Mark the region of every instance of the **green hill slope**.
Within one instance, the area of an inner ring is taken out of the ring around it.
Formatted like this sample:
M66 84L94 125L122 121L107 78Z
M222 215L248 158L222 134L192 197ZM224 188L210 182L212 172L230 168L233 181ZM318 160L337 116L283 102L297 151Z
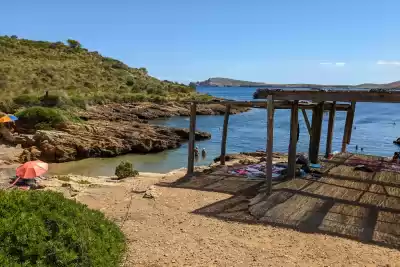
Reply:
M74 40L68 40L66 44L59 42L55 43L22 39L15 37L0 36L0 90L2 95L0 100L1 104L0 109L7 111L18 106L26 106L38 104L45 91L49 91L51 96L56 96L56 101L79 106L86 104L99 104L108 102L155 101L161 101L169 99L178 99L192 97L196 94L194 89L182 84L166 81L161 81L153 77L149 76L145 68L132 68L117 60L103 56L96 52L90 52Z

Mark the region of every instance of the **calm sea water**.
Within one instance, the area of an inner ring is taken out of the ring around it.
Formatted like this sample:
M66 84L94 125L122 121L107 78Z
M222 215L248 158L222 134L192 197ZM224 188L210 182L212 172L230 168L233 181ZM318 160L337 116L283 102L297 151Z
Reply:
M400 148L392 143L400 134L400 120L397 122L397 116L400 112L400 105L396 104L357 103L353 130L351 143L347 150L355 152L355 145L363 149L363 153L386 156L390 156ZM130 160L139 171L148 172L165 172L187 166L187 143L180 148L155 154L141 155L126 155L115 158L99 159L86 159L81 161L58 164L52 164L50 172L56 174L72 173L86 175L112 175L117 164L122 160ZM253 109L249 112L230 116L229 123L227 145L227 153L233 153L245 151L265 150L266 142L266 109ZM205 165L211 163L213 158L220 154L220 149L223 120L223 116L197 116L196 129L209 132L213 135L210 140L202 141L195 144L201 148L205 148L208 153L206 159L199 159L195 165ZM275 115L274 140L274 151L287 152L289 139L290 117L290 110L276 110ZM220 97L238 100L252 100L252 95L256 88L232 87L219 88L211 87L199 87L197 91ZM334 131L333 151L340 150L344 128L345 112L337 112ZM303 117L299 112L300 134L297 151L308 152L309 138ZM167 119L152 121L154 124L185 128L189 126L189 118L181 117L175 117ZM326 142L326 137L328 113L324 117L320 149L320 153L324 153ZM308 116L311 120L311 112Z

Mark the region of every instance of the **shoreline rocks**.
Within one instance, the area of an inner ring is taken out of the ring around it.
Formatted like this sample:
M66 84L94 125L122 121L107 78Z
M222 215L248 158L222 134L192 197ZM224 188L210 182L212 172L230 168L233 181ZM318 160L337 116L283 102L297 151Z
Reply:
M24 130L24 125L17 125L19 134L13 136L13 144L22 146L24 150L19 158L21 162L38 159L48 162L65 162L94 157L113 157L129 153L154 153L179 147L189 139L189 129L177 128L154 125L148 123L149 119L165 118L175 116L189 116L189 106L181 103L168 103L164 105L152 103L139 103L137 104L112 104L90 107L85 111L79 111L77 115L85 122L79 123L67 123L57 126L57 130L40 130L34 131L30 128ZM226 108L220 104L211 104L207 105L199 105L198 114L205 115L211 115L224 114ZM211 139L211 133L196 131L195 137L196 141ZM231 109L231 114L247 111L249 109L240 107Z

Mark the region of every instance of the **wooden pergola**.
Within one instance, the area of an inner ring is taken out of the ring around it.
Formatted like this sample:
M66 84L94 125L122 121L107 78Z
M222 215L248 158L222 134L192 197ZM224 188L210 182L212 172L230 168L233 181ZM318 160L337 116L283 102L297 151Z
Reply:
M226 101L216 102L226 106L223 127L220 160L220 164L225 166L226 145L228 125L230 109L232 105L263 108L267 108L267 115L266 176L267 194L270 194L272 189L272 165L274 114L275 109L291 109L290 143L288 154L288 167L287 176L294 179L296 168L296 157L298 122L298 110L301 110L305 120L310 137L309 152L309 159L311 163L318 163L323 117L324 111L329 111L329 115L325 156L327 157L332 151L332 144L335 116L336 111L347 111L341 151L345 153L347 145L350 143L352 133L356 102L377 102L400 103L400 92L396 91L377 91L373 92L362 90L340 91L342 90L326 91L294 90L282 90L258 89L254 95L255 99L264 99L264 101ZM193 174L194 168L195 128L196 128L196 106L199 104L208 104L211 102L191 102L190 129L188 151L188 166L187 171L188 175ZM307 116L306 110L312 110L312 119L311 126ZM338 102L348 102L346 103L336 103Z

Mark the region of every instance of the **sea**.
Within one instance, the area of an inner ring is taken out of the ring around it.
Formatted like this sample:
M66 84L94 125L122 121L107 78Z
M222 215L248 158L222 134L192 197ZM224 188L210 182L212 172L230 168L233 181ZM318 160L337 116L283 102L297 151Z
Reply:
M397 116L400 112L400 105L388 103L357 103L351 140L347 150L351 152L387 156L392 156L395 151L399 151L400 147L392 143L400 136L400 120ZM130 154L112 158L94 158L65 163L51 164L50 169L50 174L77 174L91 176L106 176L113 175L116 166L123 160L129 160L139 172L153 172L164 173L187 166L187 157L188 147L186 142L179 148L158 153L141 155L135 154ZM267 110L254 108L247 112L235 115L230 115L227 142L227 153L235 153L247 151L265 150L267 130L266 126ZM206 158L199 158L194 164L199 165L208 165L220 154L223 122L224 116L220 115L216 116L198 115L196 121L196 130L210 132L212 136L210 140L195 142L200 149L206 148L207 153ZM288 152L290 124L290 110L276 110L274 120L274 145L273 150L277 152ZM244 87L198 87L197 91L219 97L235 100L252 100L252 96L256 88ZM333 151L340 151L346 114L342 111L337 111L334 128L333 145ZM151 124L185 128L189 128L189 117L177 117L154 120ZM297 151L302 152L308 152L309 137L303 117L299 112L300 132ZM321 155L325 153L327 126L329 113L327 111L324 115L320 148ZM311 119L311 112L307 111L310 119Z

